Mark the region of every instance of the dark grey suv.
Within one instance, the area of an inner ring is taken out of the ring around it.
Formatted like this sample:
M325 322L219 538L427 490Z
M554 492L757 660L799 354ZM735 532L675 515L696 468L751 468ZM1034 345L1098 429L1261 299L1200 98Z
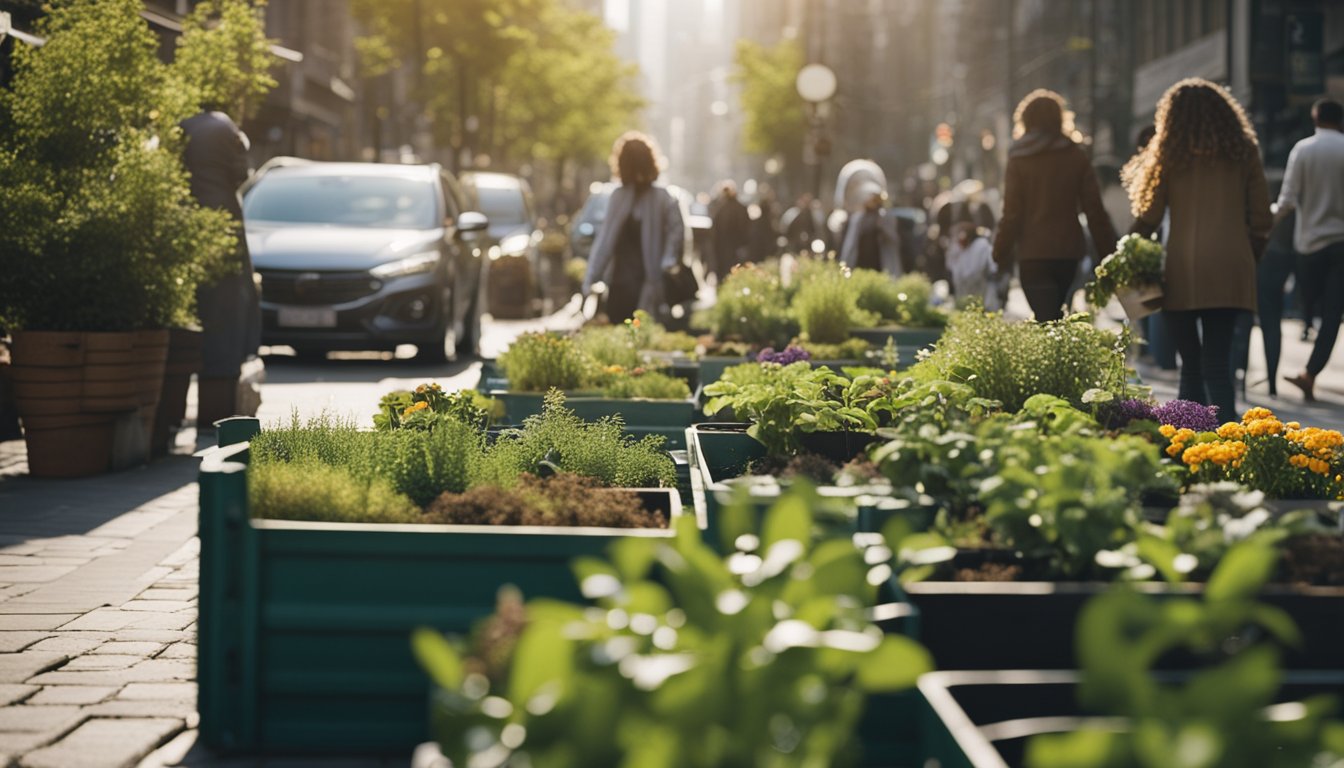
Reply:
M301 356L334 350L393 349L400 344L416 344L419 357L433 362L478 353L482 305L482 263L492 244L485 215L467 209L466 197L454 177L438 165L402 165L316 162L274 167L248 188L244 201L246 232L255 270L261 275L263 328L262 343L291 345Z

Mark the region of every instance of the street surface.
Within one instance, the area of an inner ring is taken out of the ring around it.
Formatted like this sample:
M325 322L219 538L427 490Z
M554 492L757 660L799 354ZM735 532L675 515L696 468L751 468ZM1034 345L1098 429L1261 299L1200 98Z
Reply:
M389 761L219 758L196 746L195 661L198 553L195 434L190 428L181 433L176 455L142 468L74 481L42 481L26 477L22 441L0 442L0 764L38 768L159 768L163 766L405 766L409 757ZM342 354L321 362L299 361L280 349L267 351L260 415L264 423L329 413L368 424L382 394L435 379L447 389L475 386L481 365L473 360L433 367L386 355ZM1249 404L1270 406L1286 420L1337 428L1344 425L1344 375L1338 362L1318 380L1319 403L1308 407L1288 384L1276 401L1266 397L1258 332L1252 338ZM482 352L492 358L525 329L574 327L579 321L577 302L542 320L487 323ZM1298 371L1310 351L1299 339L1300 324L1285 321L1282 374ZM1176 396L1176 372L1143 367L1140 374L1162 401ZM1020 293L1008 305L1011 314L1025 313Z

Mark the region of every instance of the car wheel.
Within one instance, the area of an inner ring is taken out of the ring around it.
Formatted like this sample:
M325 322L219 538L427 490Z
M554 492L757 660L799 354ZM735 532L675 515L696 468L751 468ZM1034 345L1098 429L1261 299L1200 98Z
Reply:
M456 348L456 338L453 332L453 314L451 308L445 312L441 327L435 334L435 340L417 345L415 360L422 363L435 364L444 364L451 360Z

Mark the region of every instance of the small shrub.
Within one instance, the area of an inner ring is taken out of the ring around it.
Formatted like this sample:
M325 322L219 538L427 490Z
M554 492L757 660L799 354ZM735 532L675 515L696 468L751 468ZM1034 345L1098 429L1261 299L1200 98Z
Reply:
M848 270L837 263L829 262L825 269L811 270L808 279L800 285L791 306L802 332L812 341L825 344L839 343L849 338L850 328L875 326L880 318L876 313L860 309L857 302L856 285L851 282Z
M425 522L457 524L561 526L589 526L619 528L666 528L668 523L661 516L645 509L639 496L634 493L603 488L596 480L569 473L560 473L544 479L527 473L519 477L517 485L508 489L491 486L480 486L461 493L445 493L431 503L425 513Z
M628 371L618 366L612 366L605 370L599 380L599 384L605 397L624 399L685 400L690 398L691 394L688 384L683 379L660 372L638 367Z
M755 265L743 264L735 267L719 288L716 302L711 318L712 329L719 341L738 340L754 346L783 346L792 335L795 324L790 313L784 290L777 276Z
M572 339L551 333L540 332L521 334L497 360L508 380L511 390L525 392L543 392L553 388L564 390L580 389L588 384L594 367L593 361L577 347Z
M1128 331L1114 332L1096 328L1084 314L1046 323L1009 322L999 314L972 309L955 315L932 353L910 370L910 374L922 382L941 379L968 384L979 397L1000 401L1005 411L1018 411L1033 394L1048 394L1066 399L1075 406L1085 405L1084 394L1095 388L1119 400L1129 396L1125 355L1129 345Z
M362 471L372 477L385 477L396 490L423 506L444 492L461 492L467 489L473 469L483 458L483 436L476 428L451 419L445 419L432 431L404 430L374 434L367 465Z
M570 472L594 478L603 485L621 487L670 487L676 482L675 466L663 447L666 440L659 436L648 436L638 441L624 433L621 419L612 418L586 423L565 407L563 394L553 391L546 397L542 413L527 418L522 428L502 435L489 449L473 471L471 485L514 486L522 474L539 472L544 470Z
M378 479L357 478L344 469L309 460L292 463L265 463L250 467L248 476L250 509L255 517L267 519L328 522L391 523L421 523L420 508L410 499L394 490L389 484Z

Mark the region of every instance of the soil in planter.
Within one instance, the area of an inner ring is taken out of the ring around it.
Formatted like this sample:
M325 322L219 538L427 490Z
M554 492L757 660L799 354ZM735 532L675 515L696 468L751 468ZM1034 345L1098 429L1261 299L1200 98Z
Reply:
M841 466L826 456L810 452L803 452L791 457L766 456L756 459L747 464L746 473L750 475L772 475L782 480L805 479L819 485L839 485L839 478L844 475L855 484L859 484L880 480L882 476L876 465L864 457L856 458Z
M1344 586L1344 537L1334 534L1311 534L1296 537L1285 543L1280 565L1281 581L1292 584L1319 586Z
M568 473L561 473L544 479L524 473L515 487L508 489L491 486L479 486L462 493L443 493L425 509L424 522L451 524L565 526L587 526L621 528L667 528L667 522L662 516L646 509L637 493L605 488L592 479Z

